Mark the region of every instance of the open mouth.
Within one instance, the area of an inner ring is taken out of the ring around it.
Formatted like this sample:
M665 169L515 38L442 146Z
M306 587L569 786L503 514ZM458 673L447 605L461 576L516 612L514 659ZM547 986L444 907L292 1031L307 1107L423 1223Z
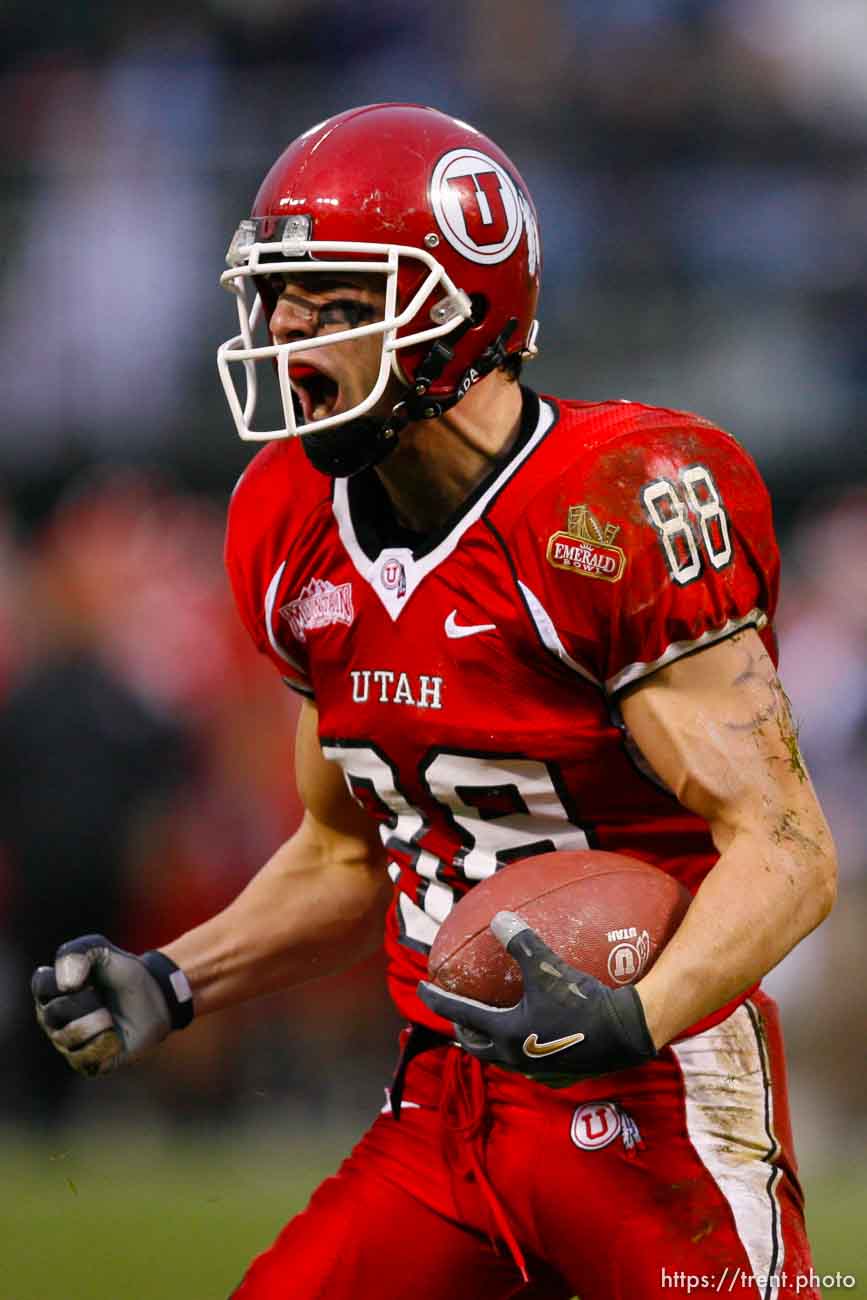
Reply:
M293 391L297 397L302 409L305 423L326 418L336 410L339 394L339 384L329 376L310 365L300 363L289 366L289 376Z

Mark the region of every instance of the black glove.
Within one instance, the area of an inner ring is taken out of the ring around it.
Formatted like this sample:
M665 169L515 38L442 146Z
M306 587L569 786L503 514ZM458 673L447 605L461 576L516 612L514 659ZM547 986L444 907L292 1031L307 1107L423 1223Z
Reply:
M76 1071L91 1076L104 1073L145 1056L174 1029L184 1028L193 1018L192 994L186 976L165 954L153 950L138 957L117 947L102 935L87 935L64 944L57 950L53 967L38 967L31 982L38 1021L52 1043Z
M496 938L521 967L524 989L522 1000L511 1008L498 1008L447 992L426 981L418 986L419 997L432 1011L454 1023L456 1037L461 1046L480 1059L509 1067L545 1082L563 1082L591 1077L641 1064L657 1055L646 1024L641 999L633 987L608 988L594 977L571 966L550 950L540 937L516 913L501 911L495 915L490 927Z

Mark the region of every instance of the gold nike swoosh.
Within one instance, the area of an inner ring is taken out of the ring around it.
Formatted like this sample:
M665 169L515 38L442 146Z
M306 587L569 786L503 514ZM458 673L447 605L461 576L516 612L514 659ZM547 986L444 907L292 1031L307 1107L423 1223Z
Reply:
M556 1053L583 1041L585 1036L582 1032L578 1032L546 1042L540 1042L535 1032L527 1036L523 1044L523 1053L529 1057L541 1057Z

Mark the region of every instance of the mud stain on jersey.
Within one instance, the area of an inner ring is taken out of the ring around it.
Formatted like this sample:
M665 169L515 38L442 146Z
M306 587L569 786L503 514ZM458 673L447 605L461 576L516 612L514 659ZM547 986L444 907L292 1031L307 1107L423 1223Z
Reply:
M678 1046L677 1054L688 1082L688 1094L693 1111L692 1124L697 1128L703 1150L715 1152L715 1158L730 1166L762 1161L767 1157L769 1142L763 1123L764 1113L765 1079L762 1062L763 1048L757 1044L753 1025L744 1023L744 1012L736 1012L733 1017L703 1034Z

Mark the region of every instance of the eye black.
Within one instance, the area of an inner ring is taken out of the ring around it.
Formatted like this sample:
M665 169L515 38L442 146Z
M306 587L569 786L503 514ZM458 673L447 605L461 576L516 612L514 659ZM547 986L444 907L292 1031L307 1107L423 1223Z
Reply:
M319 311L320 326L338 326L342 328L354 328L361 324L369 321L374 316L374 309L368 304L356 300L346 299L337 299L323 304Z

